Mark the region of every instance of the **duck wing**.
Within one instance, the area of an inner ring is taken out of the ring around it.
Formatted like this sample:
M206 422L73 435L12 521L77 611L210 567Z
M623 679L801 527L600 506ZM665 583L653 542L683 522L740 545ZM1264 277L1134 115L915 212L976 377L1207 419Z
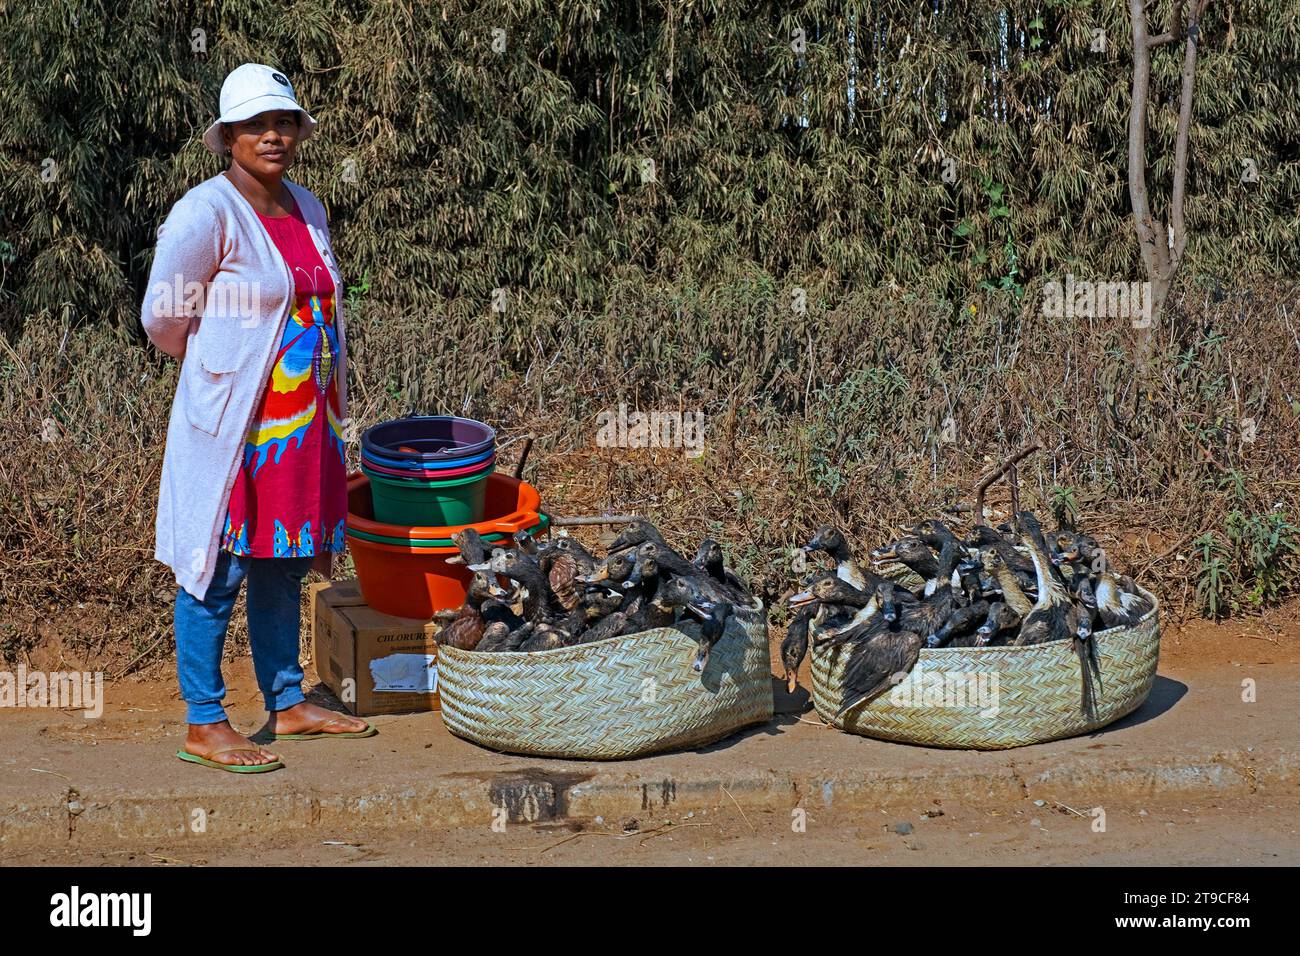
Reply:
M883 629L886 625L877 603L874 599L861 609L845 609L854 611L851 615L843 613L829 620L815 637L816 644L832 647L847 643L870 640L876 630Z
M842 704L836 714L837 718L858 705L873 698L895 683L894 675L910 673L918 658L924 637L913 631L903 630L885 630L870 640L852 645L842 684Z
M575 580L579 572L578 562L572 555L558 551L554 556L548 574L548 585L558 604L566 611L573 611L579 603Z
M512 651L520 650L523 644L529 640L535 628L534 622L528 621L512 631L505 638L499 650Z
M474 650L483 638L485 627L485 622L479 611L467 603L462 606L455 619L440 631L436 637L437 643L465 650Z
M1026 617L1021 627L1020 632L1013 644L1017 646L1030 646L1048 642L1076 638L1081 615L1079 609L1073 605L1050 604L1045 606L1035 607Z
M497 621L486 625L482 638L474 649L480 652L492 652L504 650L511 633L509 625L502 621Z
M576 638L576 644L584 644L617 636L622 633L627 625L627 615L620 611L615 611L589 627Z

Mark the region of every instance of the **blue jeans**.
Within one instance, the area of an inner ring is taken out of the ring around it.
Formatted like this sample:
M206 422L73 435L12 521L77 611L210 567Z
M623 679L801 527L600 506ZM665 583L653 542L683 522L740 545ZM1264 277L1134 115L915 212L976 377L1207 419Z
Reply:
M182 695L187 704L187 722L194 724L214 723L228 719L221 701L226 697L221 663L228 624L242 581L248 579L247 610L249 637L256 677L268 711L281 711L305 700L301 685L304 677L299 660L300 597L302 581L313 564L314 557L282 558L239 557L221 549L212 581L201 602L183 589L178 588L174 614L178 675Z

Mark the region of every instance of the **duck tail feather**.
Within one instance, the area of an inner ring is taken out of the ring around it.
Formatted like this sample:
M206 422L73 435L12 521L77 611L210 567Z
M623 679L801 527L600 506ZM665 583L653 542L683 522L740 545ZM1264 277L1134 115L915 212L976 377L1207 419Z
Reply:
M1102 676L1099 664L1099 657L1097 645L1095 637L1090 636L1087 642L1088 648L1088 656L1096 684L1097 690L1096 692L1097 696L1102 696L1104 692L1102 681Z
M1096 718L1096 709L1092 683L1092 672L1089 665L1088 651L1083 640L1075 638L1073 642L1076 653L1079 659L1081 671L1081 687L1082 709L1085 716L1090 721Z

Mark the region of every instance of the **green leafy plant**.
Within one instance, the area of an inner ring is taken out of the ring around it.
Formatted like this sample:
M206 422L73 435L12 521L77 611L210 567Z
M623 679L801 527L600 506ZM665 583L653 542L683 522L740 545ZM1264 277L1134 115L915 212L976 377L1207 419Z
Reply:
M1077 499L1078 489L1072 486L1052 485L1048 491L1048 498L1049 506L1058 525L1064 527L1076 527L1079 510Z
M1227 549L1212 532L1206 532L1192 542L1201 555L1195 594L1198 604L1206 616L1216 618L1223 616L1229 608L1234 579L1227 560Z

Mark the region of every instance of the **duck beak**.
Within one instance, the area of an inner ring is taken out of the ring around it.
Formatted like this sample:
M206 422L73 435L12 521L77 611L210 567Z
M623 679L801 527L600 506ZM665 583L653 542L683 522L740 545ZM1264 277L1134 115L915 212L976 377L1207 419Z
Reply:
M798 689L797 673L787 668L785 673L787 689L788 693L792 694Z
M802 607L815 602L816 598L811 591L806 590L791 596L787 601L787 604L792 607Z
M976 646L986 646L993 634L993 629L986 626L981 626L976 632L976 636L975 640Z
M598 590L608 594L622 594L621 588L608 581L593 581L586 579L581 579L575 578L575 581L583 587L585 591L594 591Z
M897 559L897 550L892 546L879 548L869 553L871 562L877 564Z
M897 619L897 603L891 598L881 604L881 611L883 619L889 623L894 623Z
M687 608L694 613L702 617L711 617L717 606L715 602L701 600L688 603Z

